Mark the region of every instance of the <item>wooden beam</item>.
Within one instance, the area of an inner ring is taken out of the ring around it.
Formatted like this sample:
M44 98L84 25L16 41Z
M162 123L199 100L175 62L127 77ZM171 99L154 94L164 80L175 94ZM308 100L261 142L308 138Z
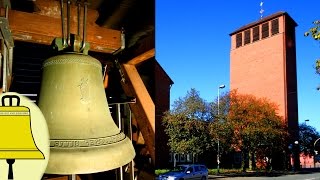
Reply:
M40 44L51 45L52 41L57 37L62 37L61 28L61 22L60 17L55 17L43 15L12 10L9 10L9 14L8 16L10 29L14 40L16 40L34 43ZM87 40L90 44L90 51L102 52L107 53L112 53L121 47L121 32L117 30L114 30L101 27L96 24L89 23L87 26ZM71 33L77 34L77 25L76 21L71 21ZM4 12L3 8L1 11Z
M125 75L126 81L121 83L123 88L126 95L136 97L137 102L129 105L137 121L138 127L142 134L151 157L153 165L155 165L155 106L142 80L135 66L128 64L123 64L122 67Z
M155 34L153 30L152 32L145 37L140 39L132 46L127 46L125 52L122 57L123 62L125 63L140 55L145 53L146 52L155 48ZM134 35L133 37L130 39L134 39ZM129 41L133 41L135 40L131 40Z
M50 177L50 174L49 177L43 177L44 180L69 180L68 176L66 175L61 175L58 177ZM80 176L78 175L76 175L76 180L81 180ZM49 175L44 175L47 176Z
M60 1L54 0L37 0L32 2L35 4L37 11L33 13L35 14L42 15L60 19L61 15L61 8ZM87 8L87 24L89 25L93 25L99 16L99 15L98 11L90 8ZM76 23L78 18L77 13L78 8L77 5L72 1L71 1L70 8L70 20ZM81 5L80 16L80 21L82 25L83 9L84 11L83 5ZM65 18L66 20L67 10L67 4L65 1L64 6L64 12Z
M155 56L155 50L154 48L152 49L147 51L142 54L139 55L132 59L127 62L127 64L134 65L136 65Z

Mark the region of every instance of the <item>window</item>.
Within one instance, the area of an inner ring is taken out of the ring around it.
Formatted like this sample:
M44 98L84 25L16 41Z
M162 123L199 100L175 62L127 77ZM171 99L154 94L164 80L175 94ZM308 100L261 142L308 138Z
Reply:
M236 48L240 47L241 45L242 47L242 33L238 33L236 36Z
M190 152L188 155L187 153L186 160L188 162L192 162L192 154Z
M254 42L260 39L260 30L259 26L257 26L253 28L253 42Z
M186 155L184 154L180 154L180 162L186 162Z
M174 157L176 162L179 162L179 154L174 153L173 156Z
M248 31L247 29L244 33L244 44L249 44L251 41L251 36L250 38L251 33L250 32L250 28Z
M200 166L202 172L203 171L207 171L207 168L204 166Z
M269 23L268 22L263 24L262 25L262 38L267 38L269 35Z
M195 172L201 171L200 166L194 166L195 170Z
M169 162L173 162L173 156L174 154L173 153L169 153L169 157L167 158L169 158Z
M191 167L190 167L185 171L188 172L188 170L191 174L193 172L193 168Z
M271 26L271 31L272 35L274 35L278 33L279 33L279 20L278 19L274 19L273 21L272 19Z

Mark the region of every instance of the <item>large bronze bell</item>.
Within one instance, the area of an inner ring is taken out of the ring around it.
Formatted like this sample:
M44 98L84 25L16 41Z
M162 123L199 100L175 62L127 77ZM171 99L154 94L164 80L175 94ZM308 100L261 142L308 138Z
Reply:
M46 171L47 174L84 174L111 170L122 166L130 162L135 157L135 152L131 141L121 132L112 119L109 109L103 85L102 68L101 63L92 57L87 55L72 53L67 53L49 58L43 64L43 73L38 106L46 119L49 130L50 138L50 157Z

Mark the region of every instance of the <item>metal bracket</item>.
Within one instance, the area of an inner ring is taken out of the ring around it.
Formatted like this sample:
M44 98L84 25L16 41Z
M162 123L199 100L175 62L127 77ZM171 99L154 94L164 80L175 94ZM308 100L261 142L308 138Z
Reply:
M73 52L80 52L79 49L79 45L80 47L81 43L77 35L72 34L70 35L71 39L70 42L71 46L66 47L65 45L64 47L63 40L64 42L63 38L55 38L53 42L52 41L52 46L54 50L60 51ZM90 50L90 44L87 42L86 41L84 47L81 51L82 54L88 55L88 51Z
M125 37L124 28L122 28L121 31L121 47L112 54L116 57L115 58L114 63L116 68L118 69L121 79L121 82L126 83L126 81L123 71L119 62L119 61L116 56L117 54L121 54L122 52L125 48Z
M60 51L74 52L81 53L88 55L88 52L90 48L90 46L88 42L86 42L86 28L87 10L88 2L86 1L83 2L84 8L82 25L83 29L82 39L81 40L80 29L80 19L81 11L80 13L81 7L81 1L79 0L76 1L77 9L77 17L78 15L77 22L78 20L77 34L74 34L70 33L70 19L71 0L67 0L67 21L66 23L67 27L67 31L65 32L64 8L64 4L63 0L60 1L61 9L61 21L62 33L62 37L58 37L53 40L52 45L55 50Z
M120 64L117 58L116 60L115 58L114 63L115 65L118 70L121 77L121 82L126 83L125 75L124 74Z
M7 47L14 47L14 43L13 39L11 35L11 32L9 28L9 23L7 18L5 17L0 17L0 23L1 35L1 39L4 39Z
M12 72L13 55L14 41L12 37L11 32L9 28L8 13L8 5L5 11L5 17L0 17L0 32L1 50L1 54L0 63L2 67L2 92L5 92L9 90L8 83L8 78L11 82Z

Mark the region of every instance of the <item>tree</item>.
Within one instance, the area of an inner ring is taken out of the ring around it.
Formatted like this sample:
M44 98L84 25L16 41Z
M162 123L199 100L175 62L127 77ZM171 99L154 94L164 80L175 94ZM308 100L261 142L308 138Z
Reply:
M214 102L209 105L201 98L198 91L191 89L184 98L179 98L174 102L172 110L165 113L163 120L165 131L169 137L168 145L170 146L172 152L179 153L192 153L201 154L210 149L217 149L217 139L220 143L220 151L225 152L232 150L241 151L244 157L248 155L256 155L257 159L267 158L270 165L274 153L285 149L288 135L285 124L281 117L277 115L277 106L266 99L262 98L257 98L252 95L248 95L240 94L235 91L223 95L219 101L219 116L217 116L217 103ZM243 158L243 169L245 170L245 163L248 158Z
M309 31L305 32L305 34L303 35L307 36L311 35L314 40L320 40L320 21L316 20L318 21L314 21L313 23L314 27L310 28Z
M186 96L177 100L173 103L173 107L171 111L165 112L163 119L163 123L165 127L165 131L169 138L168 144L172 152L179 153L187 153L202 154L205 150L209 149L212 143L207 129L208 125L208 105L200 96L199 92L193 88L189 91L188 91Z
M213 149L217 150L217 143L219 139L220 152L223 153L221 154L229 152L234 149L231 146L231 138L233 134L233 128L232 126L227 119L230 106L230 95L228 91L220 96L219 103L219 116L218 113L218 102L217 98L216 101L209 104L210 108L211 106L210 113L210 124L209 128L210 130L210 134L216 145L215 145Z
M286 139L288 136L285 124L281 117L277 115L277 106L273 103L264 98L258 98L252 95L239 94L234 90L230 92L230 107L228 115L227 120L230 125L234 130L234 134L232 137L232 141L234 148L240 150L242 153L242 167L245 172L245 163L248 158L247 154L252 155L257 154L258 159L263 157L267 159L267 165L271 166L272 156L274 152L278 152L284 150L285 146Z
M210 121L220 120L222 121L226 119L229 111L230 105L230 93L228 92L221 94L219 101L219 116L218 113L218 99L217 99L213 102L209 104L210 110Z
M171 114L180 114L190 119L205 120L206 122L209 118L208 110L208 106L207 102L200 97L200 93L195 88L191 88L191 90L187 92L186 96L181 98L181 97L174 101L172 111L171 109Z
M301 123L299 126L299 141L302 152L306 155L314 155L314 143L320 136L319 132L317 132L315 128L306 124L307 123Z
M320 21L318 20L313 22L313 27L308 30L310 31L305 32L304 36L310 36L315 40L320 41ZM316 64L315 69L316 69L316 73L320 74L320 60L318 60L320 59L316 60ZM319 86L318 89L320 88Z

